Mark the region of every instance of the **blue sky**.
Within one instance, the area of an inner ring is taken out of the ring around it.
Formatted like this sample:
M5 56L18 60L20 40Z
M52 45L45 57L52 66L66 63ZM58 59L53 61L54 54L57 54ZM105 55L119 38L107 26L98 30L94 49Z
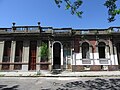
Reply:
M55 0L0 0L0 27L10 27L12 26L12 22L16 22L16 25L37 25L38 20L39 21L41 22L41 26L51 26L57 28L67 27L76 28L85 28L83 29L90 28L107 28L113 26L120 26L120 15L116 17L116 21L112 22L113 23L108 23L107 17L108 17L107 11L106 7L103 6L105 0L83 0L84 2L81 8L80 9L84 12L82 16L82 18L78 18L77 16L73 15L71 15L69 11L66 11L64 6L62 5L60 9L57 7L54 1ZM118 0L118 3L120 3L120 0Z

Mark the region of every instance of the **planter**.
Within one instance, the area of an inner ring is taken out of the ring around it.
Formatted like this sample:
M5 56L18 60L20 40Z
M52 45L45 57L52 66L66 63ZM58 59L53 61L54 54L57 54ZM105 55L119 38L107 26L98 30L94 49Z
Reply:
M40 62L40 70L49 70L49 67L50 63L48 62Z

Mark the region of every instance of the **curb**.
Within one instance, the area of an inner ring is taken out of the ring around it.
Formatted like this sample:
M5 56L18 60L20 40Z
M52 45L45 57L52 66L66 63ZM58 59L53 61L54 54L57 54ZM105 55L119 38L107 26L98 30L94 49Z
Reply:
M120 77L120 71L112 71L110 72L75 72L71 73L71 71L69 74L69 72L58 74L45 73L37 72L0 72L0 77Z
M67 76L61 75L63 76L59 75L53 75L49 76L48 74L48 76L44 75L36 75L26 76L22 75L24 76L20 75L22 76L16 76L18 75L15 76L11 75L13 76L6 75L8 76L4 75L0 75L0 77L120 77L120 75L86 75L74 76Z

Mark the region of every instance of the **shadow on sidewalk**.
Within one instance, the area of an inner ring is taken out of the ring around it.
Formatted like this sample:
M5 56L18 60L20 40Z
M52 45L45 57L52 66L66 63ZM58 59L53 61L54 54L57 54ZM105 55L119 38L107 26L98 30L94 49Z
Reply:
M17 85L10 87L6 87L9 85L0 85L0 90L20 90L18 89L19 85Z
M67 83L64 85L61 84L62 88L58 88L57 90L70 90L68 89L72 90L70 89L75 90L79 90L83 89L90 90L108 90L106 89L113 90L119 90L120 88L120 79L111 79L107 80L98 78L94 80L89 80L82 82L84 81L76 81Z

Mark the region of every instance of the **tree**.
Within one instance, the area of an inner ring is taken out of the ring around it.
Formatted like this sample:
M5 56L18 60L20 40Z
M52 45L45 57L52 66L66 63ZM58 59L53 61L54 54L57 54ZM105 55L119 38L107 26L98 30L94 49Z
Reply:
M40 48L40 52L41 60L44 62L48 60L49 53L49 49L48 48L47 43L42 42L42 44Z
M58 7L60 8L62 3L65 3L65 8L66 10L70 10L71 14L74 15L74 14L81 18L83 13L83 11L79 10L78 10L82 4L83 2L83 0L73 0L75 1L71 0L54 0ZM117 9L117 7L116 2L119 0L106 0L104 4L105 8L106 6L108 10L108 21L111 22L115 21L115 16L120 14L120 9Z
M108 16L109 14L108 21L110 22L115 21L115 16L118 14L120 14L120 9L117 9L116 1L118 0L105 0L107 1L103 4L108 8Z

